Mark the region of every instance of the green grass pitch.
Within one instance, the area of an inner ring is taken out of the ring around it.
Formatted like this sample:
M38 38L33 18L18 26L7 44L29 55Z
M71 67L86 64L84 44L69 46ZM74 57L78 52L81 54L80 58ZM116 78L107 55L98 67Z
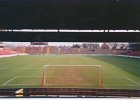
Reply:
M82 55L29 55L25 56L18 56L6 58L0 58L0 88L14 88L18 87L22 88L31 87L42 87L42 80L44 68L43 66L47 64L48 65L100 65L102 66L102 70L103 88L110 88L131 89L140 89L140 59L136 58L131 58L115 56L102 56ZM75 66L71 67L69 66L55 67L52 66L47 68L46 73L45 79L46 84L45 87L68 87L89 88L101 88L99 85L99 73L97 68L93 67L77 67Z

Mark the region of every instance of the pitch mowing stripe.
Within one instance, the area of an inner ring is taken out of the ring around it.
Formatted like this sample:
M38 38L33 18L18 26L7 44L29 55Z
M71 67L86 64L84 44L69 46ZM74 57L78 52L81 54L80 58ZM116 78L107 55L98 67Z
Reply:
M19 78L39 78L43 76L16 76L17 80ZM69 78L73 76L65 76L67 75L63 76L62 75L60 76L45 76L48 77L64 77L62 78L66 77ZM112 79L116 78L114 79L126 78L124 77L103 77L106 78L112 78L110 79L114 78ZM95 77L97 76L92 76Z
M48 77L70 77L72 76L64 75L66 76L60 75L55 76L57 75L52 75L50 76L45 76ZM32 77L43 77L41 76L16 76L16 78L22 78L26 77L24 78L29 77L29 78ZM113 78L114 79L115 78L117 79L122 78L126 78L124 77L114 77L108 76L104 76L104 78ZM0 76L0 78L3 77L9 78L8 77L10 76ZM92 76L95 77L97 76Z
M101 86L98 84L46 84L46 86L70 86L68 85L73 86ZM5 86L11 86L20 85L33 86L40 86L40 84L5 84ZM129 85L125 86L127 85L114 84L103 84L103 85L116 86L123 86L127 87L140 86L138 85Z
M16 78L25 78L28 77L26 78L39 77L43 77L41 76L16 76ZM114 78L112 79L116 78L115 79L125 78L127 77L114 77L108 76L104 76L104 78L112 78L110 79ZM48 77L72 77L70 76L65 76L67 75L63 76L62 75L58 76L55 76L51 75L53 76L45 76ZM3 77L10 77L8 76L0 76L0 78ZM95 77L97 76L92 76Z
M31 78L35 77L36 78L41 77L43 76L18 76L15 78ZM63 77L61 76L45 76L48 77ZM67 77L69 77L68 75Z
M14 77L2 84L3 85L7 84L8 83L16 78L16 76Z
M69 85L78 86L102 86L99 84L47 84L45 85L52 86L65 86ZM113 84L101 84L104 85L117 86L126 86L126 85L122 85L118 84L117 85ZM138 85L127 85L128 86L140 86Z

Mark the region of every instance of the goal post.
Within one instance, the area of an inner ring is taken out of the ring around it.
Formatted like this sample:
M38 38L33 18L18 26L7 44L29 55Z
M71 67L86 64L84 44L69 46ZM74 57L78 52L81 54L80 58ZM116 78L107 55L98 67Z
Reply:
M41 82L42 87L46 86L46 65L44 65L44 67L42 79L42 84Z
M103 89L103 81L102 70L102 66L100 64L99 69L99 82L100 86L102 86Z
M47 79L46 80L47 74L48 69L56 67L59 68L64 67L69 68L73 67L77 68L81 67L79 68L86 67L84 68L88 67L91 67L96 68L96 73L99 75L93 77L96 77L97 81L98 79L98 84L102 89L103 87L103 83L104 85L103 81L103 77L102 66L100 65L44 65L44 69L42 79L42 87L46 87ZM69 70L69 69L68 68L68 70ZM96 85L97 85L97 84L96 83Z

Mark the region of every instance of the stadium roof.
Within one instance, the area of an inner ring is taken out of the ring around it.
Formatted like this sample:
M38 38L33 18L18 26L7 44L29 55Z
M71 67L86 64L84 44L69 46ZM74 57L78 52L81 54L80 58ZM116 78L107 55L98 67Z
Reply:
M0 0L0 29L60 29L93 30L139 30L140 28L140 1L138 0ZM27 32L24 34L20 32L5 32L0 32L0 33L5 33L6 36L0 36L0 41L2 38L2 41L6 39L6 41L11 39L15 37L19 39L18 41L28 41L27 37L29 37L31 41L60 41L63 39L67 41L77 41L75 40L82 41L80 40L87 41L87 40L94 41L116 41L120 40L120 36L121 37L123 37L124 41L132 41L131 37L137 41L140 41L139 37L140 37L138 33L133 34L133 32L128 34L130 38L125 38L126 34L122 36L118 33L114 35L114 34L109 33L104 33L108 38L113 40L104 39L107 37L101 36L103 33L86 34L89 32L77 33L72 33L64 32L66 33L58 32L54 33L52 38L52 34L48 33L45 37L41 32L36 33L36 37L34 33L30 33L31 35ZM15 36L11 36L10 33L15 33ZM11 38L7 39L7 35ZM76 37L77 38L73 38L74 34L76 34L74 37ZM62 33L61 35L59 34ZM67 33L69 34L64 34ZM83 36L82 38L80 37ZM58 37L57 39L55 38ZM45 39L47 38L48 40ZM76 39L79 38L81 39Z
M17 29L19 28L24 29L140 29L140 1L138 0L0 0L0 28Z

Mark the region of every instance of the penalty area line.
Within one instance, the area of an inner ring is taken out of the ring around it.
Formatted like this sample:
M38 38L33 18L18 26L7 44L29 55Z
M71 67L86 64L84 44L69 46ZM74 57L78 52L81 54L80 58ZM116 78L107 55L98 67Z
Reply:
M136 85L140 86L140 84L137 82L127 77L124 77L124 79L125 79L136 84Z
M16 78L16 76L14 77L2 84L3 85L7 84L8 83Z

